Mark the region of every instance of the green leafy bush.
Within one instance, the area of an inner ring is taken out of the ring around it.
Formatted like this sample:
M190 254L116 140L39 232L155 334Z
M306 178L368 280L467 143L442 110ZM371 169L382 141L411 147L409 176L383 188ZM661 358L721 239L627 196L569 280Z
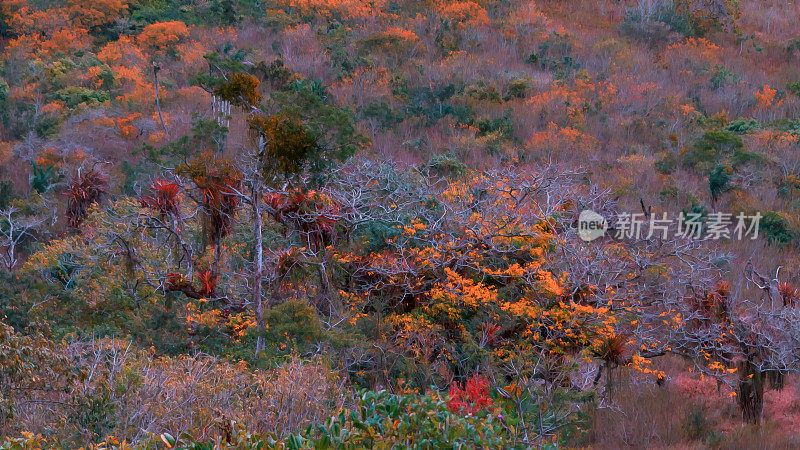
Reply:
M291 300L272 307L265 312L264 317L267 324L266 339L267 343L277 347L285 346L294 347L302 351L324 339L326 335L315 309L303 302ZM291 348L283 348L288 351Z
M800 81L796 82L787 82L786 86L786 90L790 93L796 96L800 97Z
M737 134L747 134L761 129L762 127L758 121L754 119L747 119L741 118L733 121L724 128L724 130Z
M7 82L0 78L0 123L1 123L7 126L9 122L9 113L11 106L9 99L9 86Z
M711 74L710 82L712 89L716 90L726 86L726 85L737 82L742 78L737 74L729 70L722 65L716 64L714 68L710 70Z
M482 101L486 100L496 102L500 102L501 97L499 92L492 82L480 81L469 86L465 90L465 95L471 98Z
M75 108L83 104L91 107L98 106L109 101L110 97L109 93L88 88L76 86L70 86L56 92L54 95L54 99L64 102L65 106L69 108Z
M34 160L31 162L32 168L31 166L30 184L31 190L41 193L46 192L49 188L51 186L55 171L55 167L51 165L44 167L39 167Z
M526 97L529 88L529 84L527 80L523 78L516 78L510 82L506 90L506 94L504 96L504 100L517 99Z
M471 124L476 114L469 105L462 105L456 104L453 98L457 92L457 88L454 84L450 84L431 87L427 86L413 86L404 78L398 75L390 80L390 87L393 95L406 102L402 109L404 119L416 117L422 119L426 125L432 125L441 119L449 115L454 117L457 122ZM499 99L499 94L493 86L494 91L481 91L480 87L476 84L471 94L476 96L497 94L496 98ZM464 95L471 96L466 91Z
M403 396L391 394L385 391L375 392L367 391L362 393L357 404L352 410L343 412L320 425L307 441L315 448L391 448L416 446L426 448L459 448L463 447L506 448L511 444L505 436L504 425L499 417L491 412L463 416L452 413L448 408L446 400L438 393L429 393L425 395L411 394Z
M667 152L662 152L661 156L654 164L655 171L661 174L667 175L672 173L677 167L677 161L674 154L672 152L666 151Z
M565 79L581 67L579 63L574 59L573 52L575 44L573 36L566 32L561 33L554 31L526 58L526 62L536 65L542 69L550 71L557 79Z
M507 139L513 139L513 124L511 120L508 116L500 116L502 117L484 118L477 121L476 125L479 131L478 131L477 136L485 136L491 134L495 134Z
M719 164L709 173L708 178L709 188L713 201L716 202L721 194L731 189L731 184L732 172L731 168L723 164Z
M438 155L430 159L429 164L428 164L434 173L443 176L448 176L461 177L467 173L467 166L451 153L442 155Z
M707 130L693 142L693 149L683 155L683 164L692 167L709 168L726 156L732 156L736 152L741 151L744 146L742 138L730 131L715 128Z
M375 118L381 126L385 129L390 127L402 121L403 119L401 115L394 112L393 110L386 101L372 101L361 112L362 117L367 118Z
M800 37L796 37L791 39L787 42L785 47L788 53L793 54L799 51L800 51Z
M797 233L790 228L789 222L784 213L773 211L767 211L760 220L759 233L772 245L786 245L791 243L797 239Z

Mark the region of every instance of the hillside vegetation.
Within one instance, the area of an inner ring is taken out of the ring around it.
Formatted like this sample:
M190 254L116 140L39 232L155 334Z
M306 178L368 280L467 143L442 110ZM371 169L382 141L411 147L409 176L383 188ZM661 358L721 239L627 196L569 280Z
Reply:
M635 0L583 2L559 0L3 0L0 4L0 449L65 448L798 448L800 441L800 4L767 0ZM605 235L590 240L582 233L587 209L609 221ZM695 218L692 231L679 218ZM628 227L641 220L641 234Z

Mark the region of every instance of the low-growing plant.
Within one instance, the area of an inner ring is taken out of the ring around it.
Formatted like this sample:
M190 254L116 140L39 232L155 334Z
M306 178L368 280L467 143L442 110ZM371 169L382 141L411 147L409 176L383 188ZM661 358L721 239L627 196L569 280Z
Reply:
M526 58L526 62L536 65L542 69L550 71L556 78L561 79L567 78L581 67L574 57L573 52L575 45L574 36L566 32L560 32L554 31L544 39L532 53Z
M790 228L789 222L782 212L768 211L762 216L759 231L763 235L767 242L773 245L784 245L794 242L797 238L797 232Z

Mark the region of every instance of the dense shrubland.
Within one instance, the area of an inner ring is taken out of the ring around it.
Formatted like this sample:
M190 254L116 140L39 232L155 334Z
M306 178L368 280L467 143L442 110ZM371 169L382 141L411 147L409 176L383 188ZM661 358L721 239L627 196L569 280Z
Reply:
M518 1L382 2L310 0L213 0L206 2L119 0L61 1L9 0L0 4L0 428L5 448L70 447L291 448L589 446L607 447L694 444L717 446L797 446L800 309L798 192L800 188L800 84L797 6L786 3L708 0L600 2ZM578 214L588 208L610 217L617 213L762 213L759 238L740 241L695 241L678 238L580 241L577 232Z

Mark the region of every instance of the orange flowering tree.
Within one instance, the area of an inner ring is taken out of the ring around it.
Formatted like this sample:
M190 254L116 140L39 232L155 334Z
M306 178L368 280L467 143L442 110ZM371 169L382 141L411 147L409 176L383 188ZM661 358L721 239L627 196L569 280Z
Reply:
M547 419L533 420L542 413L532 406L553 399L571 385L591 390L604 370L627 365L657 378L647 359L656 355L648 348L639 350L637 330L640 294L666 296L676 285L666 276L655 279L670 254L657 248L631 250L616 242L586 244L578 240L572 228L577 205L592 198L573 182L573 175L550 168L539 170L505 170L476 174L465 179L444 180L398 171L371 162L346 166L323 191L338 206L334 214L338 242L327 250L340 266L331 273L340 280L339 296L328 314L348 320L376 343L372 354L356 364L356 376L372 377L374 383L392 383L397 379L408 379L418 386L445 385L479 371L497 381L511 378L515 384L501 391L539 435L551 433L574 415L578 399L547 412ZM576 366L588 363L594 369L594 379L580 380L569 374Z
M189 36L189 28L183 22L177 21L167 21L165 22L157 22L146 26L138 36L137 40L142 47L157 53L164 53L175 49L175 46L181 42Z

